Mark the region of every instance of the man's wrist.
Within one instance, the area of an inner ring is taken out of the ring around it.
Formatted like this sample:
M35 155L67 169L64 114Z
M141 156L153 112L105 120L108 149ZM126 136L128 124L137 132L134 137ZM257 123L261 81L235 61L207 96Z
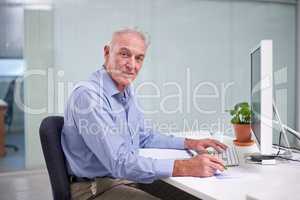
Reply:
M190 171L186 168L190 165L188 165L188 160L175 160L174 162L174 166L172 175L173 177L184 176L188 176L188 171Z
M185 138L184 144L184 148L187 149L194 149L194 143L195 143L193 139Z

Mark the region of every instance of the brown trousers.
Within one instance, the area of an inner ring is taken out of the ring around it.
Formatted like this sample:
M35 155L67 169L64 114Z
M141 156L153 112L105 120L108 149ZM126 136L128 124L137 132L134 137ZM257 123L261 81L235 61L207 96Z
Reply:
M114 179L104 178L100 178L93 182L72 183L71 188L72 199L79 200L87 200L93 199L100 200L104 199L105 200L120 200L125 200L130 199L137 200L135 199L155 200L159 199L168 200L199 200L199 199L183 191L160 180L157 180L150 184L139 184L126 180Z
M156 200L160 199L154 196L153 196L138 188L138 185L133 182L126 180L107 178L96 178L96 180L92 182L79 182L71 184L71 194L72 200L89 200L93 199L98 200L141 200L139 199L148 200Z

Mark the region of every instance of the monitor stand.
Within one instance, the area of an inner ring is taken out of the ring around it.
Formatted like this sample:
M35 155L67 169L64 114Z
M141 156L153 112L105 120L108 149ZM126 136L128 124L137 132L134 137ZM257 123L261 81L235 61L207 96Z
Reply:
M275 158L279 156L278 155L268 155L256 154L252 154L254 155L250 155L250 157L251 161L258 162L264 165L269 165L276 164ZM276 117L278 120L277 124L278 123L280 127L280 134L282 134L286 144L288 148L290 148L290 145L287 137L286 128L282 123L277 107L275 103L274 98L272 103L273 105L273 109ZM280 155L280 156L290 158L292 154L291 150L290 149L285 149L284 153ZM296 136L300 137L298 134L294 133ZM279 147L280 149L280 145L279 143Z
M250 157L251 161L256 162L258 162L262 164L263 165L271 165L276 164L275 157L276 159L276 155L266 155L256 154L252 154L254 155L250 155Z

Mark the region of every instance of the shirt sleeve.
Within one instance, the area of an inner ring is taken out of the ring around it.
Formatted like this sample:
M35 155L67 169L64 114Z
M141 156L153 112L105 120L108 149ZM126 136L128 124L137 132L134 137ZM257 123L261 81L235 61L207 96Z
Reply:
M147 124L141 113L140 115L141 123L140 134L139 132L140 140L140 147L143 148L156 148L175 149L184 149L184 144L185 138L181 137L176 137L172 135L168 135L159 133L159 132L154 130L149 124Z
M116 126L114 122L111 114L109 105L105 98L100 96L92 91L82 90L76 99L73 108L73 116L78 129L86 145L114 178L126 179L138 182L146 183L150 183L158 179L172 176L174 161L173 159L158 159L146 158L138 155L138 152L133 150L128 144L128 142Z

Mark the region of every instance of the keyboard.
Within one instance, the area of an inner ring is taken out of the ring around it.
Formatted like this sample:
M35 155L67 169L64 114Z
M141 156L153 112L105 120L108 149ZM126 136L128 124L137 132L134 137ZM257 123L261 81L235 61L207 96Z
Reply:
M226 167L239 166L239 161L236 149L234 146L228 146L228 147L225 152L224 150L222 153L218 153L217 151L209 151L209 153L214 155L218 157L219 159L223 160L224 164ZM189 152L190 156L194 156L198 154L196 151L192 150L188 150L188 154Z
M235 166L239 166L239 161L236 149L234 146L228 146L228 147L225 152L224 150L222 153L217 153L219 152L215 151L212 153L220 159L223 160L225 166L228 167Z

